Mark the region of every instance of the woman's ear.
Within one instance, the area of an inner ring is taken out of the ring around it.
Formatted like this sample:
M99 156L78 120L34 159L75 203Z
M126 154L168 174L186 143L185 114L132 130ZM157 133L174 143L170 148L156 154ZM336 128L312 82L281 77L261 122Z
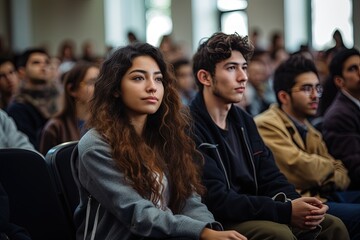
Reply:
M209 72L205 70L201 69L197 72L197 77L200 82L205 86L210 86L211 84L211 76Z

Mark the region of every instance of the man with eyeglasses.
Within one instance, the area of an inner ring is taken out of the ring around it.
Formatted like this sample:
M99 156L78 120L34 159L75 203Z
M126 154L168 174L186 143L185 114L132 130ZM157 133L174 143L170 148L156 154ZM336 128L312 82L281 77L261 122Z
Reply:
M349 193L344 191L348 188L350 181L346 169L341 160L334 159L329 153L321 134L311 125L307 119L315 115L318 107L319 99L322 95L323 90L320 84L317 70L314 62L300 55L294 55L284 62L275 70L274 79L274 89L277 100L277 104L273 104L268 110L254 118L259 131L265 143L273 152L276 162L280 169L289 180L303 196L314 196L320 199L329 206L328 213L338 217L343 221L347 228L352 239L360 239L360 192L350 194L353 199L348 198Z
M337 95L324 116L322 126L322 132L330 153L335 157L341 159L349 172L349 176L351 180L350 189L360 190L360 52L356 49L347 49L339 52L335 55L330 64L329 68L332 79L339 90Z

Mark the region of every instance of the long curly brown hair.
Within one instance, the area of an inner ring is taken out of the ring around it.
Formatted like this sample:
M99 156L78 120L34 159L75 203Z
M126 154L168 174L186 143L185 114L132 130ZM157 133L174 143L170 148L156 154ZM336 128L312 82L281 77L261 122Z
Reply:
M166 175L170 188L170 199L168 207L175 213L179 213L184 206L186 200L194 191L200 194L204 194L204 189L200 179L200 169L203 162L202 156L196 149L195 144L189 136L190 126L190 119L188 111L182 107L180 98L177 92L173 75L159 50L147 43L137 43L116 50L102 65L99 77L95 85L94 95L90 107L91 115L89 126L94 128L105 137L111 147L113 159L118 167L125 175L127 181L140 195L156 203L161 199L162 190L161 179ZM147 121L144 127L144 132L142 136L137 135L126 114L126 107L119 95L122 78L127 71L132 65L134 58L140 56L149 56L155 60L163 74L164 95L162 103L156 113L148 115ZM156 180L157 176L160 176L160 181Z

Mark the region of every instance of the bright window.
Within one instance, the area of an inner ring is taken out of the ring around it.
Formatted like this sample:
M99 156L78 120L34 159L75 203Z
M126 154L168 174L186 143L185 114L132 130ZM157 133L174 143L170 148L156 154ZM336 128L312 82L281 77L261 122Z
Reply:
M352 0L312 0L312 35L313 45L314 49L319 50L323 50L333 46L334 44L332 36L334 31L337 29L339 29L342 35L344 42L347 47L352 47L354 43L353 42L353 34L352 11Z
M231 34L235 32L242 36L248 35L248 20L247 15L245 11L248 5L247 0L218 0L217 3L218 10L220 11L220 19L221 29L224 33Z
M146 31L146 36L147 42L155 46L159 46L160 40L163 35L171 34L173 27L171 17L171 0L145 0L146 8L146 24L147 22Z

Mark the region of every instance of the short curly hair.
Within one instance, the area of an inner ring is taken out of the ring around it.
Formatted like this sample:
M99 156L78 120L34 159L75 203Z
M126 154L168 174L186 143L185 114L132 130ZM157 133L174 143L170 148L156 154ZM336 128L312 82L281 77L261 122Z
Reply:
M253 45L250 42L248 36L241 37L238 33L230 34L226 34L222 32L216 32L209 38L200 44L196 52L193 57L193 72L198 86L200 91L203 91L203 86L197 77L197 72L202 69L207 70L213 77L215 74L215 70L216 64L222 61L231 57L231 51L235 50L240 52L248 62L252 56L254 49Z

